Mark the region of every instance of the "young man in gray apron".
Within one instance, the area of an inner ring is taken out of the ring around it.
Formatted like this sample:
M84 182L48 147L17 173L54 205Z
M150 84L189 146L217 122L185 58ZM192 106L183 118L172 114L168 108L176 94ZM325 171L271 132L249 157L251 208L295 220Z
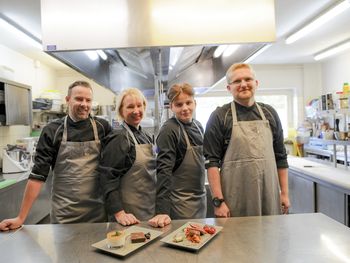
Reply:
M44 127L40 137L36 148L35 163L28 180L21 208L19 214L16 218L4 220L1 224L1 230L15 229L21 226L25 220L32 206L39 194L43 184L46 180L49 174L51 168L53 171L53 185L51 193L51 219L52 223L102 222L106 220L106 215L99 188L98 179L95 169L97 167L100 148L100 139L104 138L112 129L106 120L90 117L93 92L89 83L84 81L77 81L70 85L66 99L68 106L68 116L55 120Z
M211 115L207 124L204 141L204 152L206 159L206 167L208 171L208 178L213 198L214 212L216 217L245 216L272 215L287 213L289 205L288 189L287 156L283 143L283 132L279 118L275 110L269 105L255 102L254 95L258 84L254 72L248 64L234 64L228 70L226 76L228 84L227 88L233 96L234 101L216 109Z
M207 206L205 183L205 172L203 150L203 128L199 121L195 120L193 117L195 111L196 103L194 97L194 90L192 86L186 83L173 84L167 95L170 102L170 107L175 116L166 121L162 126L157 137L157 147L158 151L157 160L157 194L156 211L157 215L148 222L154 227L163 227L171 222L171 219L187 219L206 218Z

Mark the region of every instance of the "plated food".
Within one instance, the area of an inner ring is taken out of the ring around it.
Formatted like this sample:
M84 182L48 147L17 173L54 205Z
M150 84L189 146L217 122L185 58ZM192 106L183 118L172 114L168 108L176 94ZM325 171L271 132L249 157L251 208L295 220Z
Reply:
M222 227L218 226L189 222L184 225L165 237L160 241L167 243L167 244L192 250L198 250L208 242L216 235L222 230Z
M107 233L107 238L96 243L92 244L92 247L118 256L125 256L147 244L162 234L164 232L137 226L132 226L122 231L115 230Z
M107 234L107 244L109 247L110 248L118 248L124 246L125 244L126 235L124 231L118 231L114 230L116 231L112 231L108 233Z

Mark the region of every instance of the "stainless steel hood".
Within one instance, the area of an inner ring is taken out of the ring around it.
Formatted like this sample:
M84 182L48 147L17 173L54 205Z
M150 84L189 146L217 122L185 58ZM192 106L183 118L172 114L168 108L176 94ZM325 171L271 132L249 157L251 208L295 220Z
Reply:
M275 19L274 0L219 0L213 1L191 0L110 0L102 2L98 0L62 0L58 2L54 0L41 0L42 37L44 50L65 63L102 85L118 93L126 87L136 87L142 89L147 96L154 96L156 86L160 86L165 89L172 84L178 82L187 82L195 87L206 88L210 87L225 75L226 70L232 63L244 60L265 44L275 40ZM239 51L228 57L213 58L213 53L219 44L241 43ZM98 50L103 49L108 56L107 60L98 59L92 62L82 50Z
M213 54L217 46L197 46L175 47L145 48L136 48L108 49L104 50L108 57L106 61L99 58L94 61L90 60L84 51L76 51L50 52L50 54L88 77L94 79L97 83L110 89L117 94L124 89L128 87L136 87L141 89L147 97L152 97L155 93L155 82L160 81L165 90L174 83L187 82L203 91L207 88L209 88L224 76L227 69L232 63L243 61L265 45L260 43L257 44L247 44L241 45L237 51L231 56L214 58ZM174 61L172 53L176 53L177 57Z

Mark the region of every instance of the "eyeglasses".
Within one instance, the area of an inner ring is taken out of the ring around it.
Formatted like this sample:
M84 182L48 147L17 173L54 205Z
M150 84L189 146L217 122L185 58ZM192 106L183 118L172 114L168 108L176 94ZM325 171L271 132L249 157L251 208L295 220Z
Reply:
M247 78L243 79L238 79L234 81L229 83L230 86L231 84L235 86L238 86L242 84L242 81L244 81L248 84L252 83L254 80L253 78Z

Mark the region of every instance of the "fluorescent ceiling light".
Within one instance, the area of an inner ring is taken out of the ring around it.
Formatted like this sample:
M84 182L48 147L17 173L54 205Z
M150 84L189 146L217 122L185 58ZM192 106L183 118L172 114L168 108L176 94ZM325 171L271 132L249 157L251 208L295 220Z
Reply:
M270 44L266 44L252 55L245 60L244 59L244 63L250 63L252 61L266 50L272 45Z
M104 60L107 60L107 56L105 52L102 50L96 50L97 54Z
M214 58L217 58L221 56L224 51L227 47L227 45L221 45L217 47L213 55Z
M84 51L87 56L88 56L90 60L94 61L98 59L98 55L96 51L90 50L86 51Z
M14 35L19 39L31 45L32 46L37 48L41 50L43 49L41 43L30 36L12 24L4 19L0 17L0 27L4 28L6 30Z
M317 54L314 57L315 60L320 60L336 54L346 50L350 48L350 40L343 42L335 46Z
M308 34L322 25L341 13L350 7L350 1L348 0L344 0L337 5L327 11L308 24L304 27L290 36L286 39L286 44L290 44L294 42Z
M223 57L227 57L232 55L240 46L241 45L229 45L225 50L223 54Z

